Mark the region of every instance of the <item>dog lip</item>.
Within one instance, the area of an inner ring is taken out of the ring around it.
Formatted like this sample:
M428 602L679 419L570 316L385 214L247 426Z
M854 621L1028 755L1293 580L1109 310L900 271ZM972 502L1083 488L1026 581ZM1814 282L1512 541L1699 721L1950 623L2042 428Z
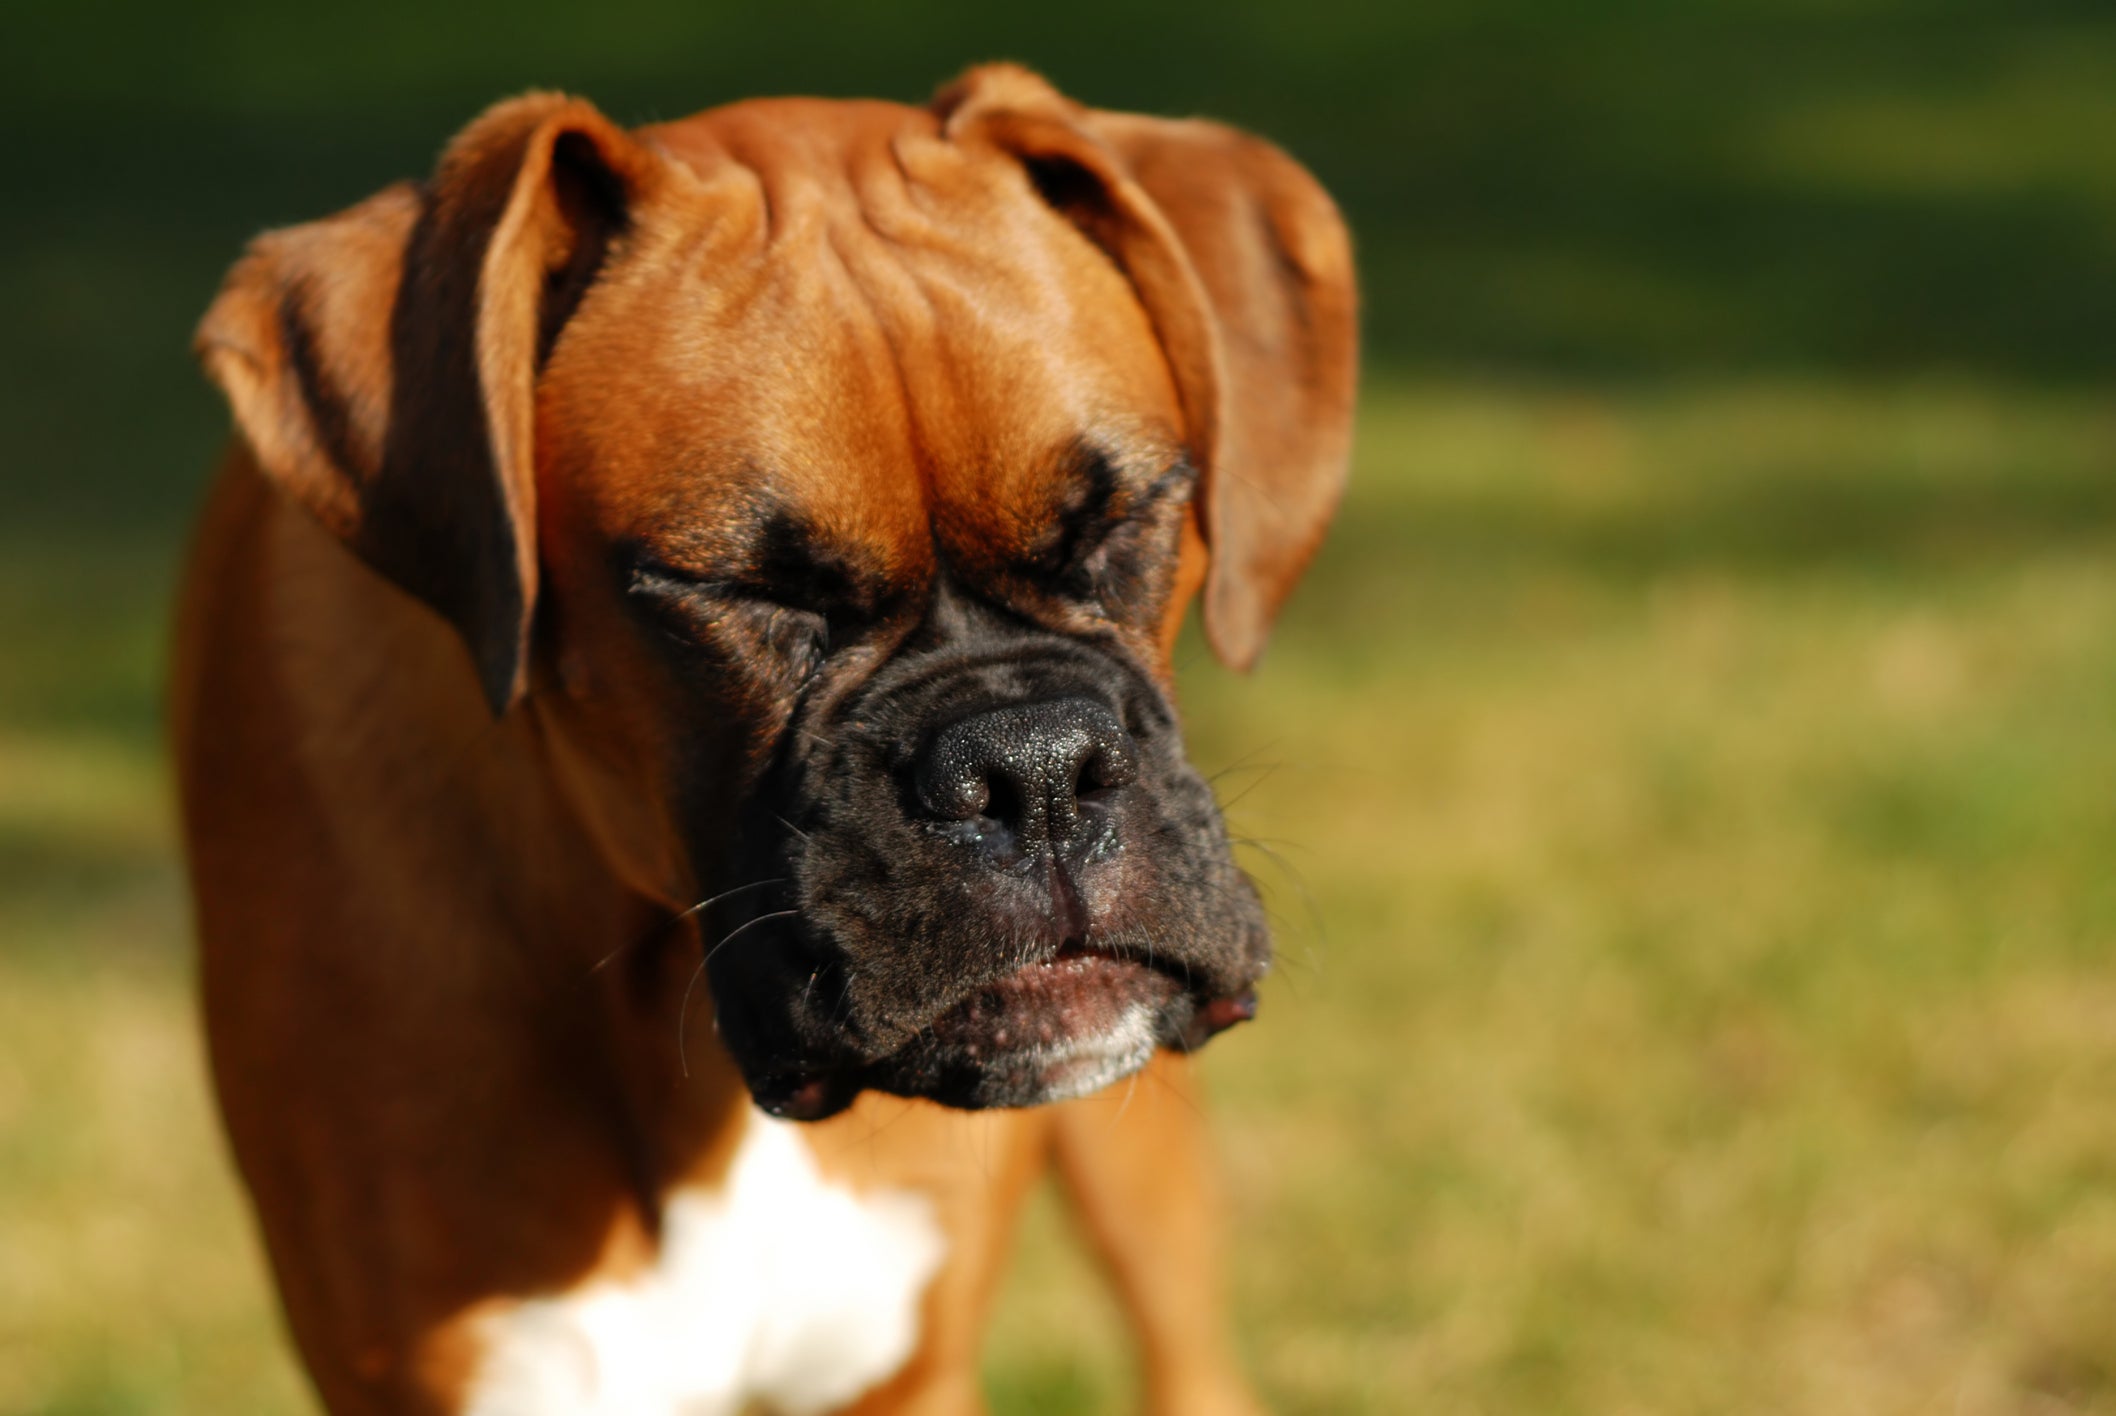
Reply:
M1253 1020L1259 1010L1256 990L1252 986L1232 994L1211 999L1198 1007L1180 1040L1180 1047L1186 1051L1195 1050L1218 1034L1241 1023Z
M824 1120L841 1112L855 1100L861 1088L856 1082L850 1082L839 1072L794 1070L770 1074L755 1081L751 1088L753 1098L761 1110L780 1119L808 1122Z
M967 995L936 1018L929 1030L962 1046L971 1054L1002 1054L1012 1049L1054 1046L1102 1027L1134 1002L1158 1008L1181 989L1177 979L1140 958L1076 937L1047 957L1026 963Z
M882 1053L788 1056L750 1076L755 1104L772 1116L804 1123L826 1120L847 1109L866 1089L928 1097L956 1106L1022 1105L1080 1095L1136 1069L1156 1044L1191 1052L1218 1033L1254 1016L1257 1000L1250 986L1208 996L1195 990L1180 964L1136 947L1075 931L1050 950L968 991L928 1018L902 1045Z

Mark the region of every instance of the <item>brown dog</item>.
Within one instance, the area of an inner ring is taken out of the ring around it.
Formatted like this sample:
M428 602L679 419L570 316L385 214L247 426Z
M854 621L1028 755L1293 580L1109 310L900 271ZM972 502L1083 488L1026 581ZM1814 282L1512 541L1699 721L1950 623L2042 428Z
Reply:
M180 627L175 726L215 1079L297 1342L332 1412L641 1413L974 1412L978 1333L1024 1187L1054 1158L1137 1327L1154 1411L1248 1411L1219 1326L1209 1163L1180 1053L1248 1014L1268 945L1209 793L1185 761L1169 699L1171 642L1194 591L1215 651L1246 666L1323 530L1341 485L1354 379L1354 296L1346 235L1326 195L1285 155L1223 127L1083 110L1019 68L975 70L927 108L799 100L745 103L629 134L580 101L535 95L491 109L450 146L433 178L255 243L206 317L198 344L242 434L205 515Z

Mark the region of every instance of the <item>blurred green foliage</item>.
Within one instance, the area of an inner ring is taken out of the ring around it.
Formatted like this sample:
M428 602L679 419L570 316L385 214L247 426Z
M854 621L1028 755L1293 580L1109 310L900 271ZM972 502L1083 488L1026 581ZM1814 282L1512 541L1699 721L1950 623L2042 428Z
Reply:
M1371 355L1383 365L1510 376L1677 377L1822 369L2080 381L2116 371L2116 17L2105 4L2027 0L1619 0L1586 7L1535 0L1250 0L1152 5L1112 0L1006 7L961 0L745 5L677 0L481 0L317 6L246 0L93 0L19 8L10 18L0 118L15 135L0 213L0 303L12 316L0 361L0 431L10 464L0 514L159 521L187 503L222 416L173 354L248 234L336 209L399 177L424 173L445 137L492 99L534 85L578 90L624 122L670 117L738 97L775 92L883 95L917 102L970 61L1011 56L1040 67L1065 89L1102 106L1220 116L1273 136L1312 166L1344 204L1360 239Z

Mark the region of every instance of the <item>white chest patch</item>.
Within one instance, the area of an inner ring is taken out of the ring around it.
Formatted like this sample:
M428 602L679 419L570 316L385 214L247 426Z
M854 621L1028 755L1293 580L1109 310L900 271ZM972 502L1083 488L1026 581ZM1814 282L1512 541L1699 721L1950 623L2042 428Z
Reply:
M920 1297L943 1257L944 1238L926 1197L899 1191L859 1193L827 1181L792 1126L753 1112L726 1179L716 1190L678 1193L667 1204L661 1253L653 1268L622 1281L597 1280L563 1295L526 1302L488 1319L487 1346L466 1409L470 1416L731 1416L754 1401L790 1416L811 1416L841 1406L898 1370L917 1346Z

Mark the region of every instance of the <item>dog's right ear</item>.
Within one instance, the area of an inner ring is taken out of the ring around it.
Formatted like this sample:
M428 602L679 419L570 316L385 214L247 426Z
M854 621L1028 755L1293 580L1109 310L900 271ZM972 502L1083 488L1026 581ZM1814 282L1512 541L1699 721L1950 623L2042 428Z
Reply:
M454 139L429 182L396 186L334 217L263 235L233 269L196 334L196 352L227 398L259 466L375 569L431 606L461 633L493 711L502 713L521 693L537 579L533 410L535 378L560 331L639 204L668 171L665 161L580 100L540 93L499 104Z

